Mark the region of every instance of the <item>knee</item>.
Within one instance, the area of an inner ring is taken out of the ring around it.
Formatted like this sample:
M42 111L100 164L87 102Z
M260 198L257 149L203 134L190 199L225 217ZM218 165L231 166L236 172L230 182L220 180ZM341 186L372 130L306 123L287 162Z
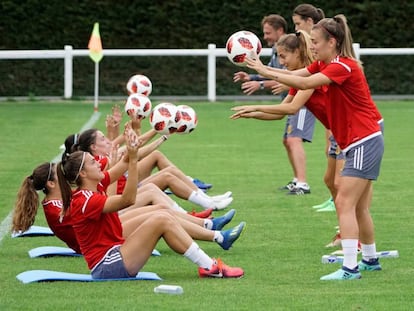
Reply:
M170 228L175 221L176 221L174 217L170 211L168 210L166 206L165 207L165 209L163 208L154 213L151 218L153 219L155 225L160 226L170 226ZM164 206L165 205L160 205L160 206Z

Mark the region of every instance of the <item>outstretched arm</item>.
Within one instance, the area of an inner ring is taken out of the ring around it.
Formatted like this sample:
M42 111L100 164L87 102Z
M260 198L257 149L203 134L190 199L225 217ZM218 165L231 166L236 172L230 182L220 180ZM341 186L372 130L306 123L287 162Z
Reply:
M313 89L319 87L323 85L327 85L331 83L331 81L328 77L321 73L318 73L311 75L306 68L300 69L296 71L291 72L287 71L275 71L270 67L263 65L259 59L246 58L247 66L248 67L255 70L264 77L275 80L278 82L300 90Z

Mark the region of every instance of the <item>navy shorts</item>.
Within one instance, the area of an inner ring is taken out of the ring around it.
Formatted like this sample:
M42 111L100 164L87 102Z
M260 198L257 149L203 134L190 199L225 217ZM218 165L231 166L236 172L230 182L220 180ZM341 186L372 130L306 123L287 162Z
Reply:
M384 144L383 135L380 134L349 148L345 154L345 164L341 174L341 176L347 176L363 178L363 179L376 180L379 175L381 162L384 151Z
M120 251L120 245L117 245L108 250L108 251L99 263L92 269L91 274L94 279L104 279L127 278L131 278L125 267Z
M294 115L289 115L286 122L285 130L283 138L285 139L289 137L300 137L303 141L312 142L315 124L315 118L313 114L306 108L302 108Z

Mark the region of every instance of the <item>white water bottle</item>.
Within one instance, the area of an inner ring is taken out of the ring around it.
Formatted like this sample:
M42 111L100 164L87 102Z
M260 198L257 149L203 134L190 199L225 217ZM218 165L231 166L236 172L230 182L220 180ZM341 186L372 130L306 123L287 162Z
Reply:
M154 293L158 293L173 294L177 295L179 294L183 294L183 289L181 286L173 285L160 285L154 288Z

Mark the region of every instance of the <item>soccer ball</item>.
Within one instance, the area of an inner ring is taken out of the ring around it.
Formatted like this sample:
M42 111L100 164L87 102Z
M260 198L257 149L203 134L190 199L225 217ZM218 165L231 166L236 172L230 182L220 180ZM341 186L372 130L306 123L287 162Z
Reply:
M179 123L178 122L177 134L185 134L190 133L196 128L198 121L196 113L192 107L185 105L180 105L176 108L180 111L181 115L181 119Z
M246 66L245 57L254 58L259 55L262 49L261 43L259 39L253 32L243 30L235 33L231 35L227 41L226 46L227 56L230 61L234 64L241 67Z
M136 93L148 96L151 94L152 90L152 83L148 77L144 75L140 74L136 74L138 75L133 75L128 81L126 87L129 95L130 94L134 94Z
M174 104L170 103L161 103L156 105L150 114L149 121L153 129L160 134L171 134L177 131L178 124L181 119L181 113Z
M128 116L137 118L138 119L143 119L149 116L151 112L152 105L150 99L142 94L139 94L135 93L137 94L132 94L127 98L124 109Z

